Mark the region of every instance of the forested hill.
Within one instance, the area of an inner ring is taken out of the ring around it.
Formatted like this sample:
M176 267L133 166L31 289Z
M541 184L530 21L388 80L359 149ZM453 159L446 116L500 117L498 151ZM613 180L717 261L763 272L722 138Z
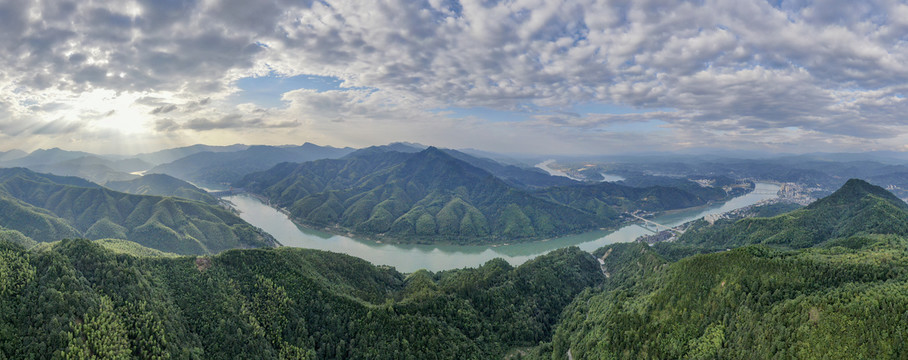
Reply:
M234 185L266 196L279 206L287 208L293 217L311 225L343 228L363 236L373 236L408 242L488 243L542 238L597 228L614 224L614 219L596 217L592 214L537 198L526 192L510 186L484 170L457 159L433 147L417 153L381 152L366 152L338 160L325 160L294 165L282 164L268 171L249 175Z
M656 211L701 205L729 196L721 188L701 187L695 183L692 191L669 187L635 188L613 184L567 186L532 192L513 186L489 172L455 157L448 152L431 147L419 152L407 153L369 149L351 154L342 159L317 161L299 164L281 164L267 171L249 175L233 185L266 196L276 205L287 209L294 218L306 224L359 235L405 242L497 243L538 239L618 225L621 212L640 208ZM502 171L513 176L514 172L501 167Z
M810 247L832 239L864 234L893 234L908 237L908 205L884 189L858 179L851 179L837 191L826 197L818 200L804 208L770 218L747 218L731 223L718 221L713 227L701 222L687 231L678 241L678 245L685 245L712 250L726 249L751 244L764 244L794 248Z
M67 240L41 251L30 251L0 240L0 345L0 358L19 359L83 358L138 359L498 359L513 349L549 341L560 312L582 290L599 285L603 278L593 257L575 248L561 249L514 268L498 258L479 268L433 273L421 271L406 276L388 267L377 267L354 257L322 251L290 248L234 250L210 257L137 257L115 253L86 240Z
M689 257L667 265L659 265L625 279L632 282L611 287L611 291L592 291L577 297L563 314L552 345L540 347L539 359L566 359L569 351L573 359L653 358L658 359L722 359L788 358L809 359L900 359L908 356L908 244L907 238L890 235L868 235L849 238L822 247L783 252L760 244L718 253ZM631 265L639 261L629 257Z
M115 181L107 182L104 186L113 190L132 194L145 195L172 196L201 201L210 204L218 204L218 199L199 188L187 182L165 174L147 174L139 178L127 181Z
M715 201L726 200L733 196L721 187L704 187L687 180L673 181L671 186L661 185L638 187L634 187L608 182L581 185L553 187L535 192L538 197L608 217L613 217L620 212L640 210L655 212L699 206Z
M84 237L92 239L113 238L130 240L157 250L186 254L199 254L214 253L233 248L273 246L273 239L224 208L199 202L170 197L127 194L110 190L77 178L63 177L36 173L22 168L0 169L0 227L17 231L34 240L41 242L57 241L65 238Z

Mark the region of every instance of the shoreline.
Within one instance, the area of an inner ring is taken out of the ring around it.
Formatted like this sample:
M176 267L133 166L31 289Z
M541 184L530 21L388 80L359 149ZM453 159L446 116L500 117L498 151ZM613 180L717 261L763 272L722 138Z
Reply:
M378 245L409 245L432 246L464 246L487 247L493 248L519 244L543 243L596 231L613 232L632 225L639 225L640 220L634 219L627 219L611 227L586 229L581 231L564 233L556 236L541 238L509 239L501 242L487 243L466 243L446 241L425 242L415 241L403 241L399 238L370 235L358 234L339 226L324 226L310 224L296 218L286 209L273 205L268 198L262 195L249 192L244 192L233 196L249 196L256 199L271 208L286 216L293 224L311 231L317 231L336 236L343 236L354 240L368 242ZM693 211L706 208L717 203L724 203L738 197L750 194L753 190L747 193L717 202L710 201L705 204L692 207L667 210L653 213L653 217L673 214L688 211ZM231 208L237 210L231 203ZM278 241L281 246L285 246Z

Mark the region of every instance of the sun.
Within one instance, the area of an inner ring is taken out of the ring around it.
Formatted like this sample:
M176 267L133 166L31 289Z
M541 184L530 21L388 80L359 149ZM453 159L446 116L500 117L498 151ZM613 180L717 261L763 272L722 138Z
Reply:
M150 117L147 106L138 104L137 100L148 95L144 93L126 92L118 92L109 90L100 89L82 93L71 103L70 113L78 117L78 121L86 122L87 127L97 130L113 130L124 135L132 135L145 134L151 131L150 126Z

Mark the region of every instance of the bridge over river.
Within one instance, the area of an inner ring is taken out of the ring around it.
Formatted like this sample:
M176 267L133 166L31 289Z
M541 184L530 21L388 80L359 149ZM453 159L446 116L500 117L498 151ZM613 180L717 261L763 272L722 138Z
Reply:
M637 215L628 213L631 216L642 221L647 224L653 225L655 228L655 230L645 227L644 228L653 232L654 233L660 233L659 228L663 228L667 230L673 231L679 235L683 233L682 231L674 230L672 227L658 223L652 220L641 217Z

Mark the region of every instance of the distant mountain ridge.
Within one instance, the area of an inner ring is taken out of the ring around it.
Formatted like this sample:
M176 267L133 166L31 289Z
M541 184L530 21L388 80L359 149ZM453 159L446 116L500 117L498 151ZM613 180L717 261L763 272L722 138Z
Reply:
M202 152L233 152L246 150L250 145L238 144L223 146L219 146L199 144L194 145L167 149L154 152L138 154L133 157L157 165L171 162L187 156Z
M25 167L37 172L48 173L65 176L78 176L97 183L105 183L109 181L116 181L131 180L139 177L129 173L146 170L153 165L137 158L124 158L114 159L79 151L70 151L57 148L36 150L29 154L9 161L0 161L0 167Z
M163 173L207 187L219 187L239 180L245 175L253 172L266 170L282 162L302 162L320 159L333 158L340 158L354 151L350 148L337 148L306 143L300 146L288 146L284 147L260 145L250 146L243 150L231 152L200 152L179 159L169 163L159 165L149 170L148 173Z
M187 182L165 174L147 174L134 180L122 181L113 181L105 183L104 186L113 190L133 194L146 195L171 196L200 201L210 204L218 204L218 199L205 191Z

